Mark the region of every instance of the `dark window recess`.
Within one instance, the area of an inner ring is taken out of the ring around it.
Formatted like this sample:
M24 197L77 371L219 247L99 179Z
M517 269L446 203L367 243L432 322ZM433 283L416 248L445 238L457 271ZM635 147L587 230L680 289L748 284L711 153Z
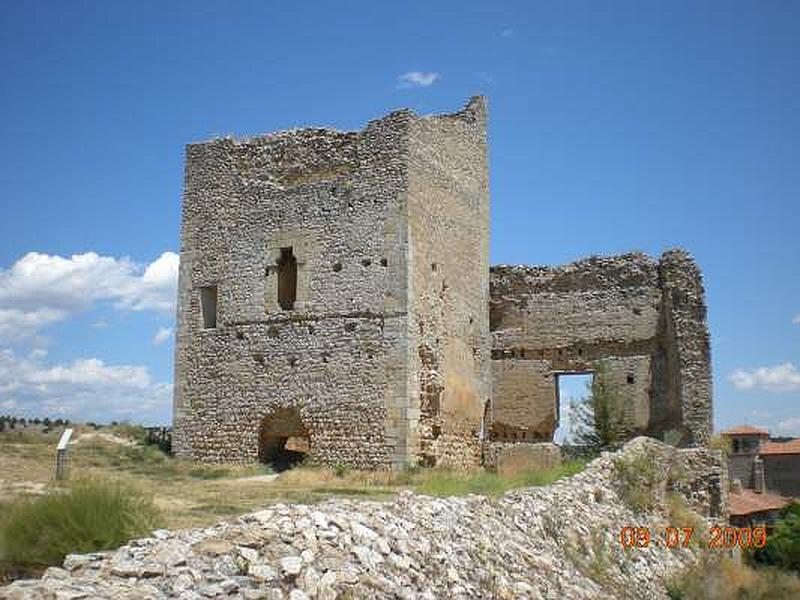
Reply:
M339 264L338 262L334 264L332 268L334 272L339 272L342 270L342 266L340 262Z
M380 261L381 266L383 267L387 267L388 265L388 261L386 258L382 258Z
M218 293L217 286L208 286L200 288L200 298L203 323L203 327L207 329L216 328L217 324L217 315Z
M280 257L277 264L278 270L278 303L283 310L292 310L296 301L297 285L297 262L291 247L286 247L280 249Z
M628 374L627 377L627 383L630 384L634 384L635 382L635 376L632 374Z
M371 260L369 259L361 259L363 260L361 262L362 266L367 267L371 266Z

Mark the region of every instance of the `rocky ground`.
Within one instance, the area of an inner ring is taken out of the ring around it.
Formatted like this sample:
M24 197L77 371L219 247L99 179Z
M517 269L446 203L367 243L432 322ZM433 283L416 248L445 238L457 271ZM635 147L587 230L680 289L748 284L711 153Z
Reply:
M636 438L617 454L607 454L592 462L584 472L548 487L517 490L495 499L473 496L439 499L407 493L388 503L337 499L314 505L278 505L206 528L154 532L152 537L137 540L112 552L67 556L62 568L49 568L42 579L18 581L0 590L0 599L156 598L255 598L273 599L397 598L408 599L471 598L553 598L564 599L629 598L668 598L662 580L697 559L697 548L670 549L652 542L647 548L622 549L619 538L622 526L649 526L655 534L671 522L663 497L667 487L682 490L691 506L708 515L719 502L719 458L705 450L679 451L647 438ZM643 457L654 467L646 472L655 475L651 508L637 513L629 506L628 481L619 473L619 461Z

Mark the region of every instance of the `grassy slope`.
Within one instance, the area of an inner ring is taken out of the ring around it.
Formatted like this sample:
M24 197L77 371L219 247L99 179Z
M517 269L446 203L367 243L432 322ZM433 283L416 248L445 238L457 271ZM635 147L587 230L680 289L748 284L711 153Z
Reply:
M262 476L270 473L263 466L241 467L202 464L168 458L155 447L119 445L99 437L69 446L70 477L108 477L134 485L155 499L156 505L162 510L166 528L209 525L223 517L247 512L277 502L314 502L340 495L386 500L405 488L440 496L474 493L496 495L515 487L547 484L576 472L583 467L583 463L569 463L556 469L506 478L480 470L457 472L438 469L413 470L399 473L355 471L306 466L287 471L274 480ZM32 492L46 491L52 478L55 448L60 432L46 434L17 431L0 433L0 503L11 501ZM72 439L92 430L78 428ZM135 435L135 431L116 429L117 434Z

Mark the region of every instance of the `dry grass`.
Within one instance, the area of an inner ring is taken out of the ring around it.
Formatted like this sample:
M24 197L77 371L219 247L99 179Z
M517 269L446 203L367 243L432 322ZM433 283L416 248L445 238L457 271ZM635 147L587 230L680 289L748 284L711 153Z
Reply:
M476 493L495 495L516 487L546 484L582 469L583 463L568 464L563 467L505 478L479 469L468 471L451 471L443 469L414 469L400 472L380 471L363 471L307 465L295 468L276 476L262 465L250 466L212 465L170 458L155 447L138 444L124 445L93 434L95 429L79 426L73 437L75 441L83 432L91 435L69 447L69 476L113 479L136 486L151 496L163 515L166 526L172 528L207 525L226 517L255 510L272 503L314 503L336 496L348 496L369 499L388 499L404 489L440 496ZM0 503L43 492L52 478L55 450L60 430L45 434L33 432L0 432ZM104 428L99 431L122 437L139 437L135 428L118 428Z
M708 555L696 565L673 578L667 584L669 597L673 600L793 600L800 598L800 578L791 573L773 568L754 568L733 559Z

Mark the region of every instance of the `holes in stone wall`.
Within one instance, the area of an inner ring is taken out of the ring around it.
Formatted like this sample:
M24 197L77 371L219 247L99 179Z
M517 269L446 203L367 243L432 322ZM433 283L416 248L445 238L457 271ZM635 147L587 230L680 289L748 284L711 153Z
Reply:
M380 265L383 267L387 267L388 265L388 261L386 258L382 258L380 261Z
M245 336L243 332L239 330L237 330L235 335L237 340L241 340L245 339Z
M441 434L441 426L437 424L433 424L431 430L433 439L437 439Z
M433 262L435 263L431 263L431 268L432 272L436 272L438 267L437 263Z
M294 368L297 366L298 362L298 358L293 356L291 357L290 357L288 361L290 367Z
M362 266L367 267L371 266L371 260L369 259L361 259L363 260L361 262Z
M267 331L267 333L268 337L272 338L276 338L279 336L279 332L278 328L274 326L270 326Z
M342 269L342 264L338 262L333 264L332 269L335 272L340 272Z
M633 373L628 373L626 379L627 383L630 384L634 384L635 382L635 377Z
M264 355L259 353L255 353L253 356L254 361L261 366L265 366L265 359Z
M296 299L297 287L297 262L292 247L285 247L280 249L280 257L277 264L278 268L278 303L283 310L293 310Z
M354 332L356 329L356 323L352 322L349 322L345 324L345 331L350 332Z
M216 285L200 287L200 298L203 327L207 329L216 328L217 324L218 289Z

